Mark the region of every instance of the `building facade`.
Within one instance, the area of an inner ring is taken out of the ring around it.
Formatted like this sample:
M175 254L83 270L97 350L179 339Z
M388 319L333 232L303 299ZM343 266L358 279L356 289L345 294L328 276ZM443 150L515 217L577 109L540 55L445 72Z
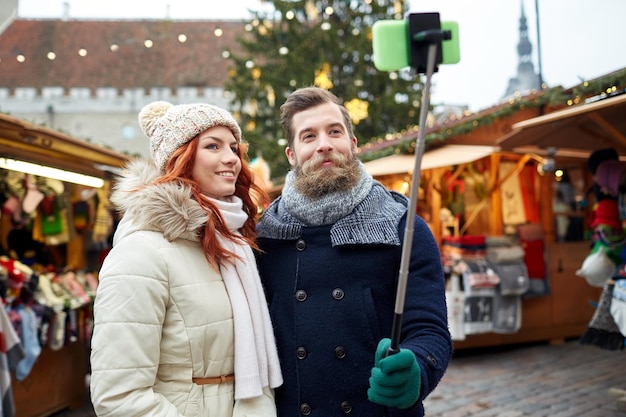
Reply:
M61 131L72 136L131 155L144 156L148 155L148 142L138 126L137 115L143 106L154 100L165 100L175 104L206 102L225 108L230 108L229 94L223 90L228 76L230 54L238 49L237 38L245 34L244 23L240 21L142 20L74 20L65 15L59 19L24 19L16 17L16 0L4 3L0 11L0 46L0 112Z

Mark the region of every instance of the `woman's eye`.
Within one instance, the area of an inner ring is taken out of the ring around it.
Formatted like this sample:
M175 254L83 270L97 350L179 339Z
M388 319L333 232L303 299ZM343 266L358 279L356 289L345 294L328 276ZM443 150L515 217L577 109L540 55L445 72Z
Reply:
M218 149L218 145L213 143L214 144L208 144L206 147L206 149L214 150Z
M235 146L236 147L231 147L231 149L234 154L238 154L239 152L239 148Z

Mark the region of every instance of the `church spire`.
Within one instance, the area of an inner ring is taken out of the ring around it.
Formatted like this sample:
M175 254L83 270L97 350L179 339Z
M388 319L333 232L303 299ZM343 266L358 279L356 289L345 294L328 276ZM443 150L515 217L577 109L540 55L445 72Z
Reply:
M541 89L541 85L539 77L535 72L534 66L532 60L532 51L533 47L528 37L528 27L524 7L523 0L521 2L521 16L519 20L519 41L517 45L518 59L517 75L509 80L509 85L502 99L507 99L513 97L516 93L525 94L533 90L537 90Z

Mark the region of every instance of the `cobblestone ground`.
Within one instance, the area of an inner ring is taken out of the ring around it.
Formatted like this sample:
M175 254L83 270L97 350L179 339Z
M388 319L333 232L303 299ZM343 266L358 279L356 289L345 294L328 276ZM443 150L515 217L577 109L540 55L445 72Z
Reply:
M425 402L426 417L593 417L626 417L626 411L618 412L616 397L610 395L609 390L613 388L626 389L626 351L607 351L594 346L580 345L576 340L557 345L541 344L466 350L457 351L442 381ZM87 396L84 405L80 409L68 410L55 414L54 417L95 417Z
M610 395L609 388L626 389L626 351L608 351L595 346L581 345L575 340L556 345L542 344L457 352L441 382L425 401L426 417L520 417L524 416L543 417L572 417L576 416L595 417L626 416L626 412L618 412L617 397Z

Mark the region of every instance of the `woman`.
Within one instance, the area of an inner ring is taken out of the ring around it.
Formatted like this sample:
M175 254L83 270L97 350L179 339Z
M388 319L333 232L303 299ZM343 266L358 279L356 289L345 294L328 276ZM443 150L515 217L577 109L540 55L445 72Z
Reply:
M243 161L245 153L240 128L228 112L208 104L172 105L165 102L153 102L140 111L139 123L150 140L151 161L133 161L115 187L110 200L123 216L115 234L113 246L101 269L94 308L95 317L91 359L91 395L96 414L104 416L276 416L273 389L282 383L271 325L253 255L257 206L250 192L267 197L253 182L251 171Z

